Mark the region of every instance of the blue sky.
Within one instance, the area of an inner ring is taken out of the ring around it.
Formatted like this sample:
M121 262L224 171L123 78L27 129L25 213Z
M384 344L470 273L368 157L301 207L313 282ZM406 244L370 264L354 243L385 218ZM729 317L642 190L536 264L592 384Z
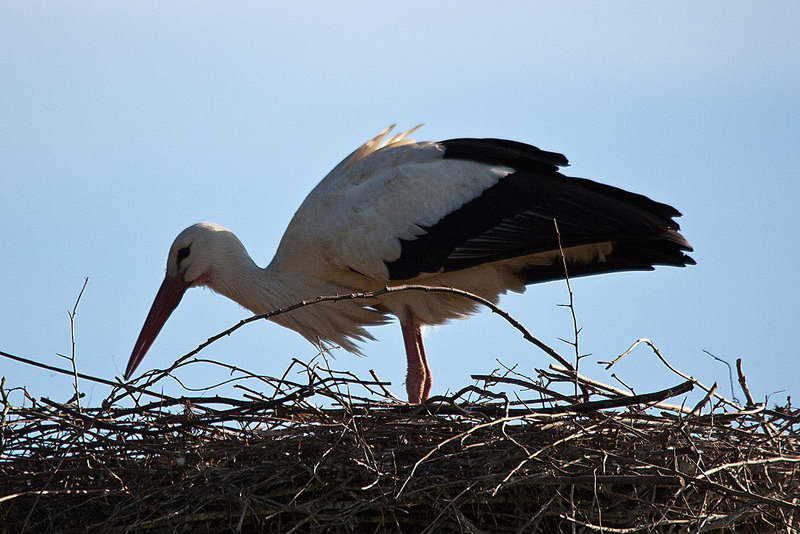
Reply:
M506 137L564 153L572 162L567 172L646 194L681 209L683 232L695 248L696 267L594 277L573 281L582 351L594 354L581 367L597 379L613 381L594 361L615 357L640 337L651 337L675 366L729 394L727 368L705 355L704 349L732 363L741 356L755 397L781 401L800 392L797 328L800 294L795 274L800 258L800 179L800 5L793 2L548 3L540 2L408 2L292 3L84 2L78 6L52 2L5 2L0 9L0 209L4 257L0 264L0 350L52 364L66 364L56 354L71 351L68 315L86 276L90 280L78 310L76 327L78 370L108 379L121 374L162 276L169 246L179 231L196 221L214 221L235 231L259 265L268 263L291 215L314 185L349 152L391 122L404 129L425 122L415 138ZM551 363L498 318L486 313L426 333L436 394L468 385L470 374L491 372L501 362L528 371ZM204 289L187 293L139 369L160 367L248 315L244 309ZM206 350L204 355L266 374L280 374L293 357L309 361L317 351L297 334L265 322L251 325ZM500 303L539 337L568 355L571 326L565 285L552 282L506 298ZM366 359L337 352L333 366L362 373L374 368L402 396L405 362L398 325L373 330L380 341L365 345ZM10 386L27 386L33 395L67 400L71 379L0 358L0 372ZM640 392L679 382L642 349L625 359L616 372ZM207 384L215 371L195 366L181 375L189 384ZM104 386L80 384L95 403L108 393Z

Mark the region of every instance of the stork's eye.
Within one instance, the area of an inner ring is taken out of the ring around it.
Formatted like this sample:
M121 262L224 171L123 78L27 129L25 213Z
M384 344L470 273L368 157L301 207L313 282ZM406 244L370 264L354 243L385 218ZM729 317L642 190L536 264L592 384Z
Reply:
M190 246L187 246L182 248L178 250L177 257L177 264L180 265L181 261L190 255Z

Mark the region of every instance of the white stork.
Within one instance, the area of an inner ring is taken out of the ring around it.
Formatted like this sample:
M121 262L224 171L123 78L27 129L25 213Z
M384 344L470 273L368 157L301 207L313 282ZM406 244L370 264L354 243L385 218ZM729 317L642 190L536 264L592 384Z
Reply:
M292 218L270 265L260 269L234 234L215 223L197 223L180 233L170 248L165 276L130 357L124 377L130 378L187 288L206 285L258 315L318 296L374 291L387 286L410 284L456 287L494 302L507 291L523 292L527 284L565 277L561 251L570 277L626 270L652 270L654 265L686 266L695 262L683 252L692 250L673 219L681 214L673 207L615 187L559 174L558 167L568 165L565 156L513 141L494 139L455 139L439 142L415 142L407 137L413 130L388 138L391 126L350 154L313 189ZM272 321L296 331L313 343L333 344L359 354L358 342L374 337L364 328L388 322L390 314L400 319L408 363L406 386L410 403L427 400L433 384L420 329L475 312L475 303L453 294L422 292L393 292L374 299L324 302L275 317Z

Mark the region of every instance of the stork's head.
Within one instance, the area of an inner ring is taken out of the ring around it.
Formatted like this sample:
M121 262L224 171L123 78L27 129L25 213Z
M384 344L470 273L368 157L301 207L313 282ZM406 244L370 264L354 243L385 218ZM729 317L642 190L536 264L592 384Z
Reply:
M178 305L184 293L191 286L208 285L214 288L217 281L225 272L225 266L244 251L242 244L229 230L213 223L199 223L187 228L179 234L171 246L168 257L165 277L158 291L130 357L124 376L128 379L142 360L171 313Z

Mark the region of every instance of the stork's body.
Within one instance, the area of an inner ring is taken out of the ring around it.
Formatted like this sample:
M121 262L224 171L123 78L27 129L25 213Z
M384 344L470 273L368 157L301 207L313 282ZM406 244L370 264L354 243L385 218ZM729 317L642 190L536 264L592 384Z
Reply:
M523 291L527 284L564 277L562 250L570 276L625 270L649 270L659 264L682 266L695 262L683 253L691 249L673 219L681 214L674 208L613 187L559 174L558 167L568 164L564 156L519 143L493 139L469 139L416 143L402 135L386 140L388 129L350 155L313 189L293 217L269 266L259 269L234 234L212 222L190 226L177 237L169 253L166 276L131 355L125 377L130 377L187 287L204 284L258 314L278 309L317 296L372 291L388 286L410 283L463 289L495 302L505 291ZM365 328L387 322L393 314L401 323L408 362L407 389L411 403L427 399L432 383L419 328L466 316L475 310L473 302L451 294L423 292L395 292L373 299L318 303L272 319L316 343L332 343L357 354L359 342L373 337Z

